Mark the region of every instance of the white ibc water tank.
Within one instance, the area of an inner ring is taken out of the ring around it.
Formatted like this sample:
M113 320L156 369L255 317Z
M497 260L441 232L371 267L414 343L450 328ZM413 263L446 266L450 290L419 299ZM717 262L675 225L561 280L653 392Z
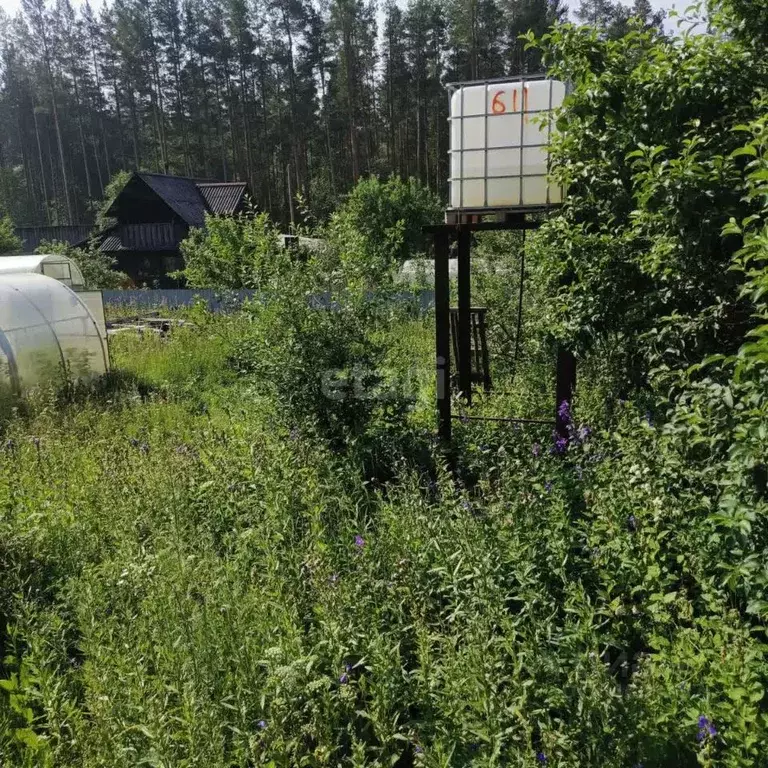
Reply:
M450 208L462 210L504 209L532 209L562 203L564 190L548 181L548 148L554 128L552 110L562 105L566 92L565 83L551 79L513 80L495 81L454 85L450 102L450 151L451 157Z

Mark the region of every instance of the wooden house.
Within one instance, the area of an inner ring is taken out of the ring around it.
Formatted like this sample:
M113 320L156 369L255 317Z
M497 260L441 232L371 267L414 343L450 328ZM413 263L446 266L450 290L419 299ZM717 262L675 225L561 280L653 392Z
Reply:
M211 182L158 174L136 172L111 204L106 214L117 222L101 236L100 250L116 260L116 268L126 273L138 286L171 287L178 284L168 275L184 267L180 246L192 227L204 227L206 214L228 216L237 215L245 210L249 193L246 182Z

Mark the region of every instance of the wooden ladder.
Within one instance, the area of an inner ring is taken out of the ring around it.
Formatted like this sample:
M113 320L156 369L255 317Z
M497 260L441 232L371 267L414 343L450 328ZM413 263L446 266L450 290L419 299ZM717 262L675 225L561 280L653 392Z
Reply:
M471 338L470 357L471 383L482 384L486 393L491 391L491 382L488 349L486 333L486 307L470 307L470 322ZM459 350L459 309L451 307L450 312L450 323L453 355L456 364L454 369L458 372L463 369L463 362L460 357Z

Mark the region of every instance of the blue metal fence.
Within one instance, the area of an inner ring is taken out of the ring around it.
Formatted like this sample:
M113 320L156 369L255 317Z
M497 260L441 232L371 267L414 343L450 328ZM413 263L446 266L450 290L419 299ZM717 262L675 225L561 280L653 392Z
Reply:
M210 311L219 312L233 311L247 301L257 297L257 291L245 289L241 290L221 291L210 289L138 289L136 290L103 290L102 295L105 306L132 308L139 310L153 310L172 309L192 306L197 302L204 302ZM417 293L406 293L398 294L393 298L397 301L415 302L422 312L430 310L434 303L434 292L430 290L423 290ZM330 294L318 294L309 297L310 304L320 307L332 305Z

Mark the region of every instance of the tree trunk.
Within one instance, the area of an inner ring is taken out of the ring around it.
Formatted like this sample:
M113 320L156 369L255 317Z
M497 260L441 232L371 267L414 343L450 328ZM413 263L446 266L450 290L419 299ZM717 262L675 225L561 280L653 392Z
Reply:
M33 105L33 115L40 170L40 180L42 192L42 197L46 221L49 227L51 225L50 214L50 210L48 204L48 196L45 179L45 170L43 160L42 148L36 110Z

